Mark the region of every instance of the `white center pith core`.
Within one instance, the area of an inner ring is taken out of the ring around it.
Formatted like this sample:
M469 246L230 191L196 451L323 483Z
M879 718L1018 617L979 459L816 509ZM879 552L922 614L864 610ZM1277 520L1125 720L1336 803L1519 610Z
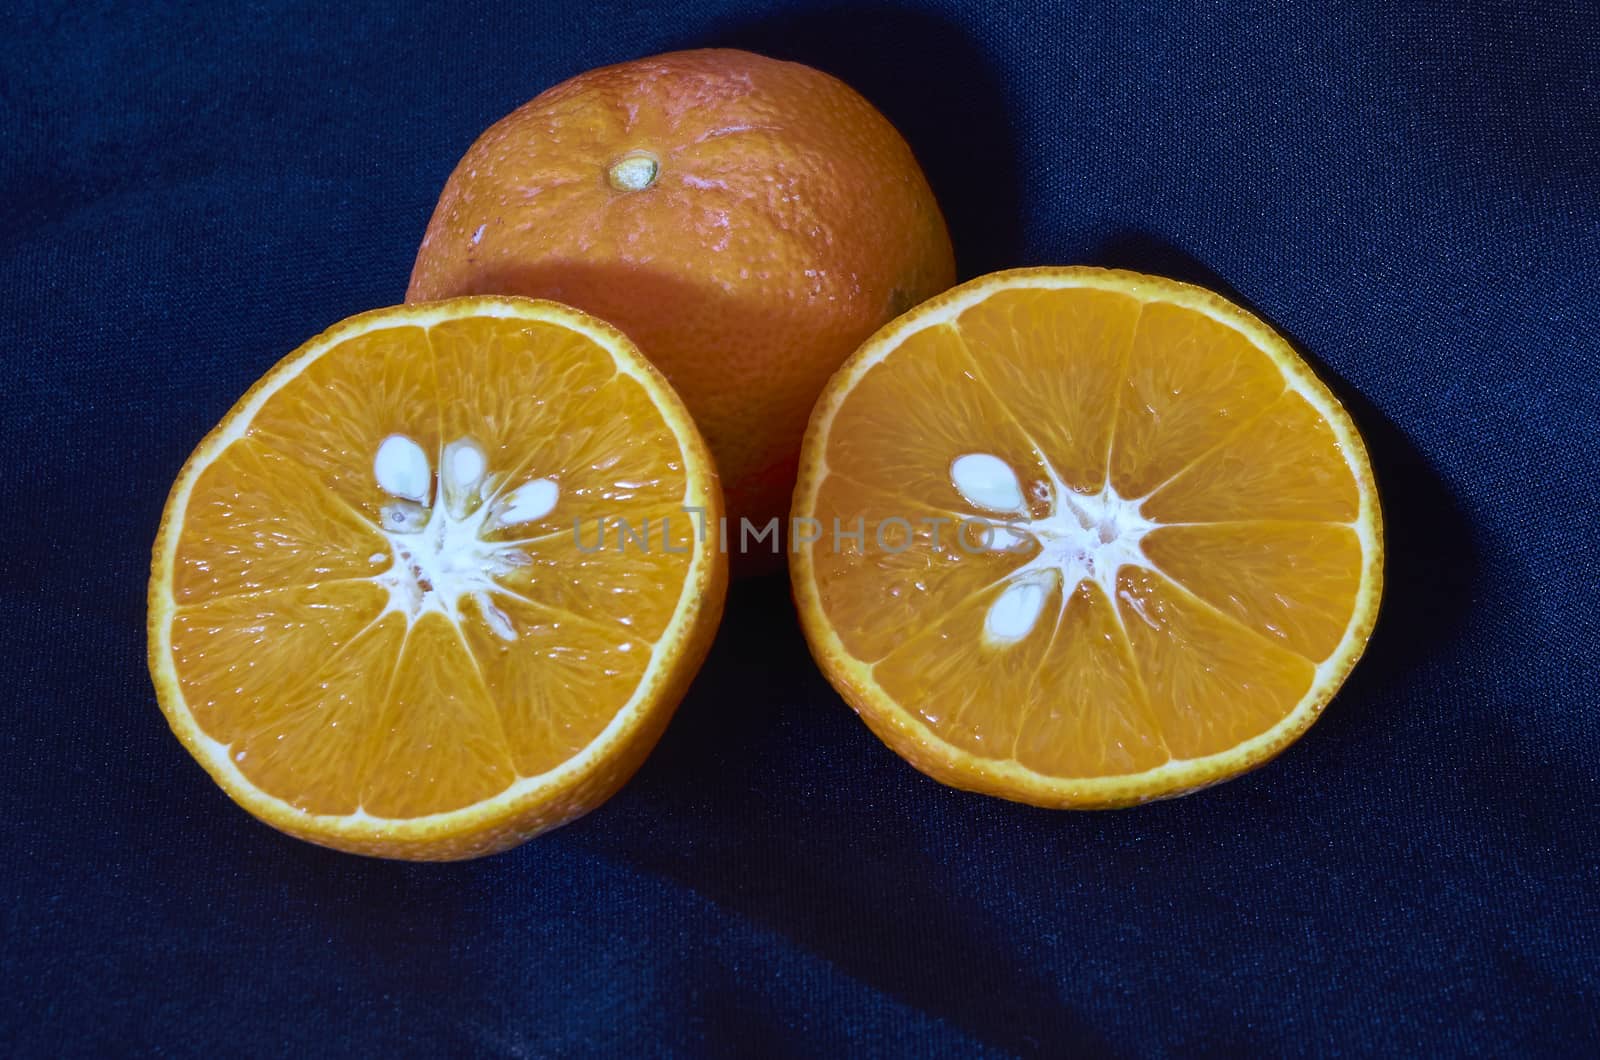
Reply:
M437 479L424 449L411 438L396 433L383 440L374 456L373 471L377 484L391 499L381 507L381 530L390 545L395 563L374 579L390 593L386 611L401 612L412 623L431 610L460 623L462 600L471 598L496 636L512 641L518 634L506 614L493 602L492 594L505 591L495 580L532 561L515 543L487 540L484 535L509 526L539 521L553 511L561 494L558 485L548 477L530 481L502 495L497 492L505 476L490 473L482 447L467 437L447 444L439 455Z
M985 639L998 644L1016 643L1029 635L1037 625L1052 590L1059 584L1064 597L1085 580L1097 583L1111 600L1116 598L1116 571L1125 564L1148 565L1139 542L1158 525L1142 517L1139 502L1120 497L1107 479L1099 494L1078 494L1050 474L1048 513L1039 518L1032 517L1021 482L1012 467L1001 458L984 452L960 455L950 464L951 483L968 503L988 514L992 525L985 531L983 544L991 551L1008 551L1024 547L1029 539L1038 543L1039 551L1032 559L1005 577L1005 586L990 606L984 624Z

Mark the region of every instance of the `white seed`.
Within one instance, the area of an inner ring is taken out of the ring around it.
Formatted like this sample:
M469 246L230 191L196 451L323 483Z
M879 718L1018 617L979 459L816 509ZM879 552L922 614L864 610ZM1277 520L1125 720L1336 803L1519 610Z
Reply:
M1004 460L989 453L970 453L958 457L951 463L950 474L953 484L962 497L974 506L996 512L1023 513L1027 510L1022 490L1016 474Z
M393 496L422 503L427 503L431 477L428 459L420 445L409 437L397 434L388 437L379 445L374 461L374 474L380 488Z
M451 482L459 488L471 488L481 480L486 467L484 455L473 442L467 439L460 439L447 450Z
M441 488L447 511L457 519L463 518L478 498L478 488L483 481L486 469L485 456L476 443L468 438L460 438L446 446L441 460Z
M498 549L488 554L482 561L484 573L492 577L501 577L532 563L532 557L527 553L518 549Z
M543 518L555 508L559 497L559 487L552 479L542 478L525 483L513 490L501 500L494 516L490 521L490 527L495 528L522 523L532 522Z
M517 639L517 634L508 617L490 598L487 593L479 592L473 597L486 623L494 633L502 639L510 641Z
M991 605L985 619L985 632L991 639L1003 643L1017 642L1031 632L1040 617L1046 598L1046 584L1035 580L1019 580L1009 585Z
M1016 548L1029 539L1028 535L1008 525L1002 524L989 524L983 531L983 547L990 551L1008 551Z

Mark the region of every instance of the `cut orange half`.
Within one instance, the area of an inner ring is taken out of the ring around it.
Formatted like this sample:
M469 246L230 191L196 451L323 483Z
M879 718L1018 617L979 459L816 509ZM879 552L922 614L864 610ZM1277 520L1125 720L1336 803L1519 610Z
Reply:
M466 858L499 850L591 810L624 783L654 744L704 656L722 609L727 561L703 526L721 516L721 494L708 452L676 394L619 331L555 302L483 297L380 310L351 318L290 353L242 398L187 460L170 494L154 549L148 613L149 663L161 707L178 738L237 803L270 825L316 843L365 854L420 859Z
M889 746L931 776L956 786L1050 807L1115 807L1184 792L1231 777L1270 758L1308 729L1363 652L1380 596L1382 545L1379 506L1365 448L1345 410L1285 341L1254 316L1206 290L1133 272L1043 267L987 275L923 304L876 333L836 374L812 413L795 500L791 571L799 615L814 654L834 686Z

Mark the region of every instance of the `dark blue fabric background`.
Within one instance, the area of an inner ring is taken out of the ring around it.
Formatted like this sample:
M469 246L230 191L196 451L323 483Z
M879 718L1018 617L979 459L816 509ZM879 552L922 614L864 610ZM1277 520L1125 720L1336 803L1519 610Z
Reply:
M324 14L322 3L25 6L0 18L0 679L0 1051L22 1054L559 1054L1344 1055L1593 1054L1600 1021L1600 841L1597 837L1597 418L1600 359L1600 11L1591 0L1556 3L980 3L836 5L572 0L490 8L396 2ZM1391 534L1385 612L1366 659L1316 728L1268 768L1193 797L1114 814L1049 813L940 788L882 748L818 676L799 637L781 578L736 587L718 647L656 753L622 794L588 818L497 858L452 866L389 864L332 853L278 835L235 808L168 734L144 670L147 555L168 486L193 444L276 358L340 317L402 298L412 255L445 177L479 130L544 87L596 64L716 43L803 60L844 77L887 112L919 152L950 221L964 275L1034 262L1120 265L1202 282L1239 298L1293 338L1353 408L1376 459Z

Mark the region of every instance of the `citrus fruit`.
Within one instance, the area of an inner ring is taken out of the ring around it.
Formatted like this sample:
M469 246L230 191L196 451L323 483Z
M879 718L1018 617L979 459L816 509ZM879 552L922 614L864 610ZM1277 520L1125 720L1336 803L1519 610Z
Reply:
M915 309L875 334L833 377L815 409L802 451L791 574L802 624L816 658L834 685L884 742L925 772L951 785L1054 808L1117 806L1185 792L1261 764L1306 730L1358 660L1374 622L1382 572L1381 520L1373 479L1361 438L1338 401L1282 339L1252 315L1208 291L1151 276L1086 268L1037 268L998 273L969 282Z
M555 86L493 125L474 143L448 179L420 246L406 299L413 302L474 293L504 293L557 299L595 314L624 330L672 381L701 427L719 466L733 530L742 517L758 526L787 514L800 440L815 399L832 372L875 328L955 282L951 244L938 205L909 147L882 114L840 80L808 67L731 49L667 54L597 69ZM782 562L765 546L768 566Z
M372 311L341 323L292 352L246 393L190 456L170 493L154 549L148 604L149 664L161 707L180 741L237 803L270 825L310 841L363 854L422 859L467 858L501 849L594 808L626 780L655 742L703 657L722 609L727 560L696 521L717 517L721 501L711 460L686 411L660 375L617 330L562 305L521 299L480 297Z

